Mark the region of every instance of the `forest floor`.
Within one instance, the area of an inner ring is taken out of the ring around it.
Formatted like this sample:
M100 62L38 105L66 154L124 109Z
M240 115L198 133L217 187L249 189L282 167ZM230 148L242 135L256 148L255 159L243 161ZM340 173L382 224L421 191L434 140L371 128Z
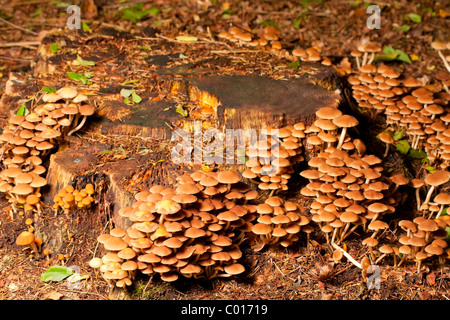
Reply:
M139 277L128 291L111 291L99 273L86 265L98 244L88 229L102 230L104 221L95 221L96 226L89 226L83 239L67 237L66 266L75 265L86 278L80 281L80 287L71 287L65 282L44 283L39 276L52 264L62 264L54 254L49 261L44 257L31 259L26 252L14 245L14 236L21 227L8 220L4 213L0 217L0 300L62 300L154 299L158 300L183 299L239 300L248 299L313 300L448 300L450 296L450 269L446 266L428 265L418 274L414 265L394 269L389 258L380 263L381 281L379 289L369 290L362 279L360 270L347 260L334 263L331 256L334 249L327 244L312 240L308 247L304 241L290 248L274 247L257 252L245 247L244 262L248 269L244 275L231 279L216 279L204 282L182 279L171 285L156 278ZM330 58L336 64L352 60L350 54L364 38L382 47L391 46L406 53L412 62L391 61L390 65L402 72L418 77L432 78L445 69L436 52L430 48L434 40L450 41L450 5L445 1L373 1L382 8L380 29L371 30L366 27L368 3L361 1L319 1L315 0L289 1L193 1L181 0L167 1L150 1L103 1L95 18L82 18L84 28L111 27L130 32L151 28L163 36L172 38L178 34L215 35L233 25L248 25L251 29L274 23L282 30L282 45L289 50L298 47L306 48L315 46L321 49L321 54ZM0 95L4 90L10 72L33 74L33 64L40 41L48 31L57 28L65 28L68 17L66 10L69 2L42 0L35 1L15 0L10 1L0 0ZM121 9L140 4L139 11L158 8L136 23L125 18ZM356 240L350 240L347 244L350 254L358 259L366 253ZM84 250L75 250L77 242L83 243ZM1 197L3 209L8 205ZM77 231L83 235L83 228Z

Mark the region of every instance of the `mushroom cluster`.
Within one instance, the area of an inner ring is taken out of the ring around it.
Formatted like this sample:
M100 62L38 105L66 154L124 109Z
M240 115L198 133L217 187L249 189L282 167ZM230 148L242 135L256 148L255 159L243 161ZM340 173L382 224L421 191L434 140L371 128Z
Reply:
M294 172L297 165L304 160L303 153L303 140L305 136L305 127L304 123L300 122L292 126L289 126L278 129L270 127L261 130L258 140L248 142L246 153L248 160L246 163L247 169L242 173L243 177L258 185L259 190L270 190L269 198L276 192L288 190L288 182Z
M258 196L258 192L249 188L242 180L240 173L229 170L208 173L198 171L191 174L186 173L177 177L177 182L174 188L158 185L151 186L149 190L138 192L135 196L135 201L132 206L120 208L119 214L132 224L125 230L117 227L98 237L98 241L103 244L107 252L103 258L94 260L105 278L113 281L120 286L119 280L126 279L132 280L132 275L127 268L133 263L134 269L149 275L159 274L162 280L169 282L174 281L180 276L198 278L228 277L245 271L243 265L238 262L242 255L240 245L244 240L245 234L252 230L252 221L257 218L256 205L251 204ZM130 253L124 257L123 251ZM111 257L116 260L110 262Z
M258 35L247 26L233 26L228 29L228 31L223 31L218 34L218 38L227 40L234 43L237 43L241 46L255 47L261 49L267 49L274 54L278 54L282 49L282 45L280 41L281 35L281 31L277 27L270 25L266 25Z
M442 213L445 207L448 207L450 203L450 194L439 189L450 180L450 172L446 170L438 170L429 174L428 174L422 179L416 178L410 181L409 185L415 190L417 209L417 215L419 216L438 219Z
M93 184L87 184L84 188L80 190L76 190L72 185L68 185L58 191L54 197L53 200L54 203L52 207L56 215L60 209L62 211L66 214L68 214L77 208L86 208L90 206L94 200L93 196L95 192Z
M324 65L329 66L333 65L331 61L328 57L321 55L321 50L318 46L314 46L305 49L303 48L296 48L292 50L292 54L294 58L302 61L313 62L319 62Z
M57 145L59 140L81 128L86 121L86 117L94 113L94 109L87 101L87 96L70 87L63 87L57 91L44 94L41 99L28 114L11 116L0 137L3 171L0 172L0 191L5 193L11 205L10 216L22 209L39 213L42 209L40 189L46 185L47 181L43 176L47 170L42 164L46 157Z
M355 60L356 62L357 69L360 70L360 68L368 64L372 64L374 60L375 56L375 54L381 51L381 47L373 43L367 42L369 43L362 43L358 45L357 49L352 51L350 54Z
M258 216L252 228L252 233L257 236L250 240L255 251L261 250L266 245L272 245L278 243L284 247L288 247L293 243L299 240L299 235L301 230L308 235L314 230L309 224L310 220L306 215L302 214L298 205L293 202L283 200L281 197L273 196L266 199L264 203L256 204L256 212Z
M386 144L386 157L389 151L389 146L395 143L392 137L397 132L403 132L412 150L423 150L427 155L427 159L430 165L434 165L444 170L450 165L450 132L449 128L450 114L446 108L450 100L450 96L441 83L427 84L417 78L409 77L404 77L398 72L386 65L376 66L372 64L365 64L359 68L358 73L350 75L348 80L352 87L353 95L360 109L367 111L370 116L382 115L386 117L387 128L378 136L381 142Z
M342 113L339 109L331 107L324 107L315 112L316 119L312 125L306 127L304 131L306 135L306 147L312 155L323 152L327 148L332 147L338 150L342 150L350 152L355 152L360 155L365 153L366 148L363 142L359 139L352 139L348 133L348 129L355 127L359 124L358 120L354 117L350 115Z
M356 119L347 117L338 109L324 108L316 112L317 119L305 132L313 132L307 139L307 143L316 148L314 155L308 162L308 168L300 172L301 176L309 181L300 191L300 195L314 199L310 206L311 219L319 225L320 229L325 235L327 242L339 244L358 228L358 226L362 226L364 231L369 230L372 234L369 241L375 242L379 231L388 227L387 223L381 221L384 215L393 213L401 198L398 190L399 186L405 185L410 181L401 174L397 174L387 178L383 172L382 160L376 156L365 154L365 146L359 140L350 138L344 129L357 124ZM343 119L351 120L344 125ZM342 130L339 134L338 129Z
M432 257L438 257L439 262L443 263L449 256L450 250L446 249L447 243L445 240L447 233L444 229L450 226L450 220L447 216L436 219L429 219L422 217L417 217L412 220L401 220L397 225L405 232L398 237L398 247L391 247L395 254L396 255L401 254L401 260L397 263L394 259L394 266L400 266L405 260L407 261L412 260L416 262L418 271L419 273L422 262L423 261ZM378 260L382 260L381 256Z

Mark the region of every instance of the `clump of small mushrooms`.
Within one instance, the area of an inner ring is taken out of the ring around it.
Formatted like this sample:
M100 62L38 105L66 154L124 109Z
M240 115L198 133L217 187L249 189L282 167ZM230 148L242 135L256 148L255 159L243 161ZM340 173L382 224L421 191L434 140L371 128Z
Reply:
M256 237L249 236L252 247L255 251L259 251L266 245L271 245L278 243L284 247L288 247L299 240L300 230L308 234L312 231L309 225L310 220L306 215L302 213L298 205L293 202L284 200L280 197L276 196L268 197L263 203L256 205L256 212L258 216L252 228L252 232Z
M321 108L316 113L316 121L304 131L307 133L307 149L309 144L314 156L309 159L308 168L300 172L301 176L309 182L299 191L302 196L314 198L310 208L311 218L319 227L321 232L325 235L327 242L339 244L359 227L365 231L371 232L370 241L375 242L377 234L388 227L387 223L382 220L384 216L395 212L395 208L401 200L400 195L396 192L400 186L409 182L406 178L402 179L402 175L397 175L387 178L384 173L381 159L373 155L365 155L365 145L357 139L352 139L345 129L358 125L357 120L351 116L342 114L341 110L330 108Z
M269 192L269 197L280 191L284 191L288 190L288 182L294 172L297 165L304 160L303 153L303 140L305 136L304 130L306 126L301 122L294 125L277 129L270 127L261 130L259 137L250 140L246 149L246 153L248 160L246 163L247 168L243 173L243 177L258 185L260 190Z
M385 157L389 152L389 146L394 144L393 135L404 136L411 149L424 151L429 164L444 170L448 167L450 158L450 131L448 125L450 121L450 114L446 107L450 99L447 83L450 77L446 75L440 75L435 83L429 83L429 80L403 76L403 75L387 65L376 65L369 62L359 67L356 73L349 75L348 81L352 87L352 93L360 109L372 117L385 115L387 128L377 136L386 147ZM441 52L439 48L436 43L436 51Z
M238 262L242 255L240 244L244 241L246 233L252 230L252 221L257 218L256 205L252 204L258 196L258 192L249 188L242 180L241 174L231 170L208 172L199 171L178 176L175 188L155 184L148 190L138 192L135 196L135 201L132 206L120 208L119 214L130 226L126 228L117 227L97 238L107 252L102 258L93 258L90 265L100 269L104 278L122 287L130 284L136 272L150 275L159 274L162 280L169 282L177 280L178 276L209 279L216 277L227 277L245 272L244 266Z
M268 50L274 54L278 54L282 49L282 45L280 41L281 37L281 31L276 27L271 25L265 26L262 30L258 31L253 31L250 27L246 26L238 26L234 25L229 28L228 31L224 31L220 32L217 36L219 39L223 39L242 46L257 48L263 50Z
M87 96L76 89L71 87L63 87L55 92L45 93L37 103L24 115L15 115L9 118L8 125L0 135L1 153L1 164L3 169L0 173L0 192L4 192L11 206L10 217L20 210L31 211L38 213L42 212L42 206L40 189L48 184L44 176L46 168L42 165L48 155L57 147L60 140L80 129L84 125L86 118L94 113L94 109L87 101Z
M95 192L93 184L88 184L80 190L75 189L72 185L68 185L58 191L54 197L53 200L54 203L52 207L56 215L60 210L66 214L68 214L77 208L81 209L90 207L94 200L93 196Z
M394 266L400 266L406 261L412 261L416 262L417 268L417 272L419 272L423 261L426 259L432 259L436 256L440 263L444 263L449 253L445 239L447 236L446 228L450 226L450 220L447 216L435 219L418 216L412 220L401 220L398 224L399 228L403 231L399 236L397 240L398 242L396 246L391 246L396 256L397 255L401 254L401 258L397 265L396 260L394 260ZM382 260L381 256L378 260Z

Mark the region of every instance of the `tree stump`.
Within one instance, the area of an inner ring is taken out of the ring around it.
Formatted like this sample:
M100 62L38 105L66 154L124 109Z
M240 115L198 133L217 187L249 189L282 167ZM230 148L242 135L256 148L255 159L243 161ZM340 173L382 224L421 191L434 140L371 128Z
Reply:
M46 205L51 204L55 192L67 184L82 186L89 181L99 183L95 179L102 179L101 192L97 197L97 214L108 214L111 221L118 226L127 227L125 223L117 213L121 207L130 205L136 192L154 184L174 184L177 174L195 169L196 165L177 165L171 162L170 153L172 132L178 128L192 129L194 121L201 121L219 129L258 129L271 126L276 128L301 122L311 124L318 109L325 106L340 108L345 104L339 77L332 67L305 62L296 71L288 66L289 62L263 52L261 59L265 59L269 65L278 65L283 67L267 70L253 66L250 73L245 64L237 67L232 63L232 58L211 55L208 48L192 48L192 44L175 43L162 39L146 40L145 44L153 47L149 53L137 48L137 43L144 42L127 33L101 29L91 34L82 34L78 32L54 32L44 38L38 52L33 78L26 81L16 74L10 79L9 88L0 101L0 111L9 116L18 110L20 99L29 98L45 86L57 89L63 86L77 86L79 90L85 92L96 109L96 114L89 118L84 128L76 133L51 156L47 163L49 184L44 197ZM49 244L54 249L62 248L63 234L55 229L64 229L59 222L51 227L47 223L36 227L43 233L47 233L47 239L53 239ZM132 90L143 100L137 103L126 103L121 89ZM68 78L68 72L84 75L84 82ZM55 54L49 49L52 43L58 43L62 49ZM99 235L105 219L97 219L96 231ZM84 66L77 63L78 57L95 65ZM191 59L180 58L183 52Z

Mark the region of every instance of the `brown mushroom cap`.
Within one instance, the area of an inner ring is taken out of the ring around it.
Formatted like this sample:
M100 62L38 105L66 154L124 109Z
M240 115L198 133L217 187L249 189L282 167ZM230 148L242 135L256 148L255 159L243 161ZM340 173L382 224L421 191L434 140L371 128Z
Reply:
M241 181L241 176L238 172L229 170L225 171L220 171L217 176L217 181L224 184L233 184L238 182Z

